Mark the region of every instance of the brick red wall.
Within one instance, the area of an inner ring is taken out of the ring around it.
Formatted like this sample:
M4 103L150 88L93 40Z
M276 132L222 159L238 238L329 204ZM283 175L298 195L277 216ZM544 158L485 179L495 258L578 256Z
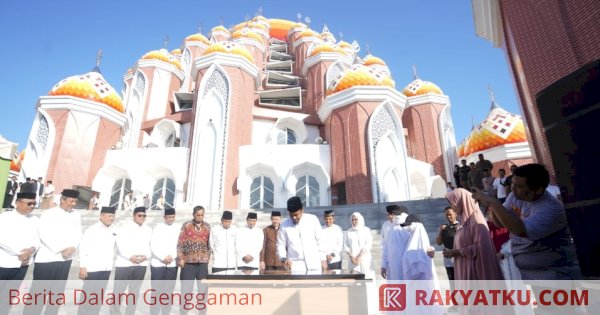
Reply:
M411 106L405 109L402 118L403 127L408 129L407 146L409 156L413 156L417 159L432 164L436 174L441 176L446 180L446 175L443 160L438 120L441 113L445 105L439 104L423 104L415 106Z

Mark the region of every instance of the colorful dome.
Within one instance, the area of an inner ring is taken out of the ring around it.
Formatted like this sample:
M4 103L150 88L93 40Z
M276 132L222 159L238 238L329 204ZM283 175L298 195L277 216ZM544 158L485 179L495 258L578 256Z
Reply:
M363 59L362 64L366 66L379 65L387 66L383 60L381 58L373 56L374 55L369 54Z
M391 77L382 71L361 65L353 65L353 66L340 73L332 82L328 88L326 94L329 95L356 86L386 86L394 88L395 84Z
M520 116L510 113L498 106L493 106L486 119L473 129L470 134L459 147L458 156L465 157L477 152L508 144L527 142L527 139L524 125Z
M230 32L229 30L222 25L218 25L211 29L211 32L215 32L219 31L224 32L229 34Z
M346 49L351 49L353 52L354 48L350 43L349 43L345 41L341 41L337 43L338 47Z
M253 39L257 41L262 44L264 44L262 36L248 28L244 28L240 30L238 30L233 32L232 37L234 39L245 37L246 38Z
M25 158L25 150L22 150L12 161L11 159L10 168L11 171L19 173L21 169L22 164Z
M83 99L90 100L107 105L112 108L122 113L124 112L123 102L117 92L108 84L100 73L92 71L82 75L71 76L64 79L55 85L49 93L50 96L55 96L64 95L77 97Z
M143 56L140 58L143 60L159 60L173 65L181 71L182 67L178 59L174 55L170 53L165 49L163 47L163 49L151 51L147 53Z
M320 43L310 47L307 51L307 58L314 56L320 53L327 52L335 53L346 54L345 50L337 46L327 42L322 42Z
M221 53L232 54L241 56L245 58L252 63L254 63L254 59L247 49L241 45L233 42L225 41L227 42L221 42L215 43L211 45L204 51L203 55L208 55L214 53Z
M269 31L270 36L283 41L287 41L288 31L294 27L296 23L288 20L278 19L270 19L269 22L270 26Z
M417 78L412 82L404 88L402 92L405 96L410 97L432 93L433 94L443 95L442 90L438 86L433 83L429 81L424 81Z
M177 49L172 50L170 53L177 56L181 56L182 52L181 49L177 48Z
M298 38L309 37L318 37L320 36L318 33L311 29L306 29L304 30L298 34Z
M210 43L210 41L203 35L199 33L198 33L187 36L184 41L185 42L200 42L209 45Z

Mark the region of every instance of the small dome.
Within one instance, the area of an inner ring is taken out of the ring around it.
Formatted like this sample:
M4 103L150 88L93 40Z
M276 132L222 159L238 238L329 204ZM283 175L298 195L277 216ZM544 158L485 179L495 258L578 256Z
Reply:
M376 65L380 65L387 66L386 64L381 58L368 54L363 60L362 64L366 66Z
M283 41L287 41L288 31L293 28L296 23L288 20L278 19L269 19L270 28L269 29L269 33L272 38L275 38Z
M182 52L181 49L177 48L177 49L172 50L170 53L176 56L181 56Z
M298 34L298 38L309 37L318 37L320 36L318 33L311 29L306 29L304 30Z
M218 25L211 29L211 32L215 32L219 31L224 32L229 34L230 32L229 30L222 25Z
M395 84L392 78L382 71L361 65L353 65L353 66L340 73L332 82L327 91L327 95L329 95L356 86L386 86L394 88Z
M233 32L232 37L233 39L242 38L242 37L252 39L257 41L262 44L264 44L262 36L248 28L244 28L240 30L238 30Z
M187 36L184 41L185 42L200 42L209 45L210 43L210 41L203 35L199 33L198 33Z
M412 82L404 88L402 92L405 96L410 97L432 93L433 94L443 95L442 90L438 86L433 83L429 81L424 81L417 78Z
M247 49L241 45L233 42L226 41L222 42L215 43L211 45L204 51L203 55L208 55L214 53L220 53L233 54L241 56L245 58L252 63L254 63L254 59Z
M345 50L337 46L327 42L322 42L320 43L310 47L307 51L307 58L314 56L320 53L327 52L343 54L347 54Z
M18 173L21 171L21 167L23 162L25 158L25 150L23 150L12 160L11 161L10 166L10 170L14 172Z
M181 71L182 67L178 59L174 55L170 53L165 49L159 49L161 50L157 50L151 51L147 53L139 59L146 60L159 60L173 65Z
M345 41L341 41L337 43L338 47L345 49L349 49L354 50L354 47L349 43Z
M465 157L477 152L484 151L499 146L509 144L527 142L527 139L524 125L520 116L510 113L498 106L494 106L490 111L487 117L478 125L474 128L469 135L461 144L462 149L457 152L459 157Z
M77 97L82 99L91 100L108 106L122 113L125 112L121 98L114 89L113 87L108 84L100 73L92 71L85 74L67 77L55 85L49 93L50 96L56 96L63 95Z

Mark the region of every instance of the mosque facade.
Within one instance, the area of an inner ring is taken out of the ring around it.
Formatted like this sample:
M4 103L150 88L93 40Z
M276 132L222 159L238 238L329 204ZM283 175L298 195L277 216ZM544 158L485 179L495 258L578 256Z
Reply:
M449 98L433 83L416 78L399 91L385 62L371 54L361 57L359 44L338 40L325 28L319 33L303 23L258 16L231 28L216 26L207 35L196 33L186 37L180 47L172 51L161 49L146 53L124 74L124 89L119 93L105 80L98 68L87 73L66 78L55 85L46 96L40 96L21 169L22 176L50 179L58 190L75 186L87 187L100 194L100 204L120 207L125 195L131 191L139 203L147 193L154 208L161 199L168 205L201 205L210 210L284 207L289 196L299 195L307 207L397 201L442 196L458 158Z

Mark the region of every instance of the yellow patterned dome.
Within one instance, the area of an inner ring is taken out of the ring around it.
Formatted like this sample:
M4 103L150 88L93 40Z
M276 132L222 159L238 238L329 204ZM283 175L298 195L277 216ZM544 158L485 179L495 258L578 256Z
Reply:
M487 150L499 146L509 144L527 142L526 134L523 122L520 116L510 113L498 106L494 104L486 119L473 129L468 137L461 143L462 151L459 149L458 153L459 157L465 157L475 153Z
M231 32L228 29L221 25L219 25L217 26L213 28L212 28L211 32L214 32L221 31L229 34Z
M361 65L353 65L353 66L340 73L332 82L328 88L326 94L329 95L356 86L386 86L394 88L395 86L393 79L384 72L379 70Z
M204 51L203 55L208 55L214 53L221 53L232 54L241 56L245 58L252 63L254 63L254 60L252 56L246 48L233 42L225 41L227 42L221 42L215 43L211 45Z
M174 55L170 53L165 49L161 49L159 50L151 51L145 54L141 59L144 60L159 60L173 65L181 71L182 67L178 59Z
M314 56L320 53L328 52L333 53L346 54L345 50L337 46L330 43L324 42L317 44L314 46L309 47L307 51L307 58Z
M242 28L242 29L234 31L232 35L233 40L234 39L241 38L243 37L255 40L262 44L264 44L262 36L248 28Z
M181 49L177 48L177 49L172 50L170 53L176 56L181 56L182 52Z
M320 36L318 33L311 29L306 29L304 30L298 34L298 38L309 37L318 37Z
M384 61L380 58L369 54L363 60L362 64L366 66L378 65L387 66Z
M210 44L210 41L203 35L199 33L198 33L187 36L184 41L185 42L200 42L205 44L208 45Z
M124 112L123 102L118 94L113 87L109 85L101 74L94 71L92 71L85 74L72 76L65 78L54 86L48 95L54 96L65 95L93 101L106 105L122 113Z
M443 95L442 90L438 86L433 83L429 81L424 81L417 78L412 82L404 88L402 92L405 96L410 97L432 93L433 94Z
M349 49L354 50L353 46L349 43L345 41L341 41L337 43L338 47L345 49Z

